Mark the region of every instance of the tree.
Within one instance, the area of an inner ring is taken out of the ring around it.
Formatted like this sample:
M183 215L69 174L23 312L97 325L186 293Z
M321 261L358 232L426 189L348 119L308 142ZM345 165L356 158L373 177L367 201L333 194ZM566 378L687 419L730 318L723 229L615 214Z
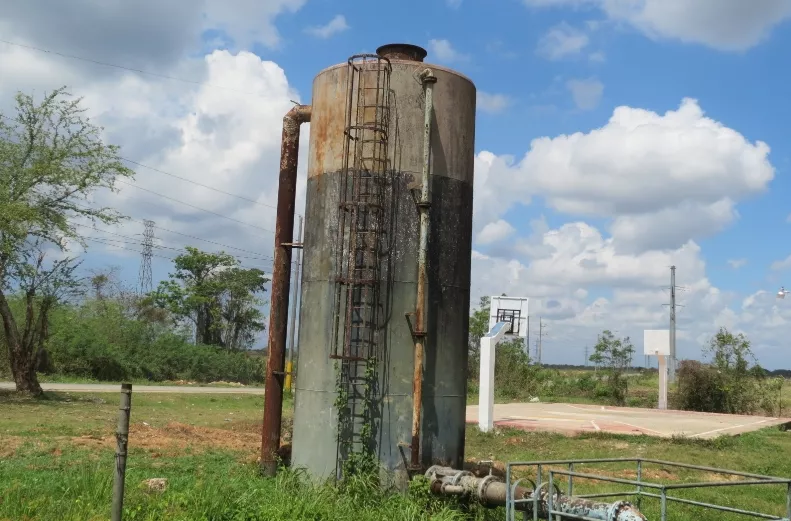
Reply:
M101 138L102 129L92 124L84 114L80 98L73 98L64 87L46 95L38 105L32 96L19 93L16 97L16 116L0 115L0 315L12 373L17 391L42 394L34 366L45 336L48 313L59 301L75 291L77 286L74 276L76 264L71 258L48 261L47 252L64 252L72 242L85 246L77 231L75 220L86 220L112 224L120 221L120 215L112 209L89 206L87 198L101 188L114 189L117 177L133 177L134 172L122 165L118 147L105 144ZM25 304L22 314L13 313L8 297L15 294L22 294Z
M751 342L741 333L735 335L722 326L710 340L708 346L704 351L711 359L710 365L716 372L716 382L721 400L717 407L721 412L730 413L749 413L756 409L762 398L764 376L765 372L757 363L751 349Z
M178 319L190 321L194 325L196 343L219 346L234 350L250 348L257 333L265 329L262 313L258 307L261 303L256 295L265 291L265 284L269 281L262 270L241 268L237 259L226 253L207 253L192 247L187 247L188 253L177 256L174 260L175 272L170 274L169 280L161 282L152 296L158 306L168 310Z
M605 329L600 335L589 360L598 366L604 368L607 372L607 388L612 398L619 404L624 404L628 388L628 384L623 374L629 366L635 350L628 336L621 339L615 337L611 331Z
M487 295L480 298L479 307L474 311L470 317L469 325L468 344L469 357L468 360L468 372L471 377L477 378L480 353L480 340L489 330L490 299Z

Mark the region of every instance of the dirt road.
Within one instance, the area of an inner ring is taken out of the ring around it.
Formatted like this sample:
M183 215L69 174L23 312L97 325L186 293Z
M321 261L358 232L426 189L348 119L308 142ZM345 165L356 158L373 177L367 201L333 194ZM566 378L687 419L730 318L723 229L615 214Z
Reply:
M264 394L264 389L259 387L218 387L196 386L182 385L184 386L160 386L138 385L133 385L133 392L138 393L175 393L214 394ZM41 385L44 391L76 392L90 392L94 393L115 392L120 392L120 384L76 384L54 383L42 383ZM13 382L0 382L0 390L14 390L15 387Z

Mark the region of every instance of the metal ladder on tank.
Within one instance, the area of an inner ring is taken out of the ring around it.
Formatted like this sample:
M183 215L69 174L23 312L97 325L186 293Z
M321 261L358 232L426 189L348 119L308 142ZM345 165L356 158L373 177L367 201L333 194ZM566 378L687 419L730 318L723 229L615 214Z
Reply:
M344 464L353 454L372 450L374 412L372 403L376 392L376 368L379 339L379 322L382 244L384 229L384 197L389 174L388 145L390 85L390 61L377 55L355 55L348 60L348 91L344 137L344 153L341 179L336 257L335 304L331 358L340 361L338 380L339 403L337 403L339 419L336 461L336 478L342 478Z

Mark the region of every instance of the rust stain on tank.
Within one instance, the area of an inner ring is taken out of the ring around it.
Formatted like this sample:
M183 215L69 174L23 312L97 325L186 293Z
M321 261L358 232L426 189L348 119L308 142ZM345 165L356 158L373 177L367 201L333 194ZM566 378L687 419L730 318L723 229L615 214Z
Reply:
M311 126L311 143L312 155L309 167L309 177L320 176L328 172L338 171L341 167L346 119L346 71L344 66L324 71L314 82L313 96L312 103L314 110Z

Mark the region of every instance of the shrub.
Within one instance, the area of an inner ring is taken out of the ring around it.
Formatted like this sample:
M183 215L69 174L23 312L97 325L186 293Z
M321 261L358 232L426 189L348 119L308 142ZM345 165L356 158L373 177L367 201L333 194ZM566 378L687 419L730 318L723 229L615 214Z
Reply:
M750 366L750 359L754 359L750 347L750 341L742 334L734 335L722 327L711 339L707 350L711 357L711 362L707 364L690 360L681 361L677 373L677 389L672 398L673 406L680 409L707 412L735 414L750 414L760 410L773 414L779 406L779 397L782 381L766 378L766 373L758 364Z
M727 400L724 389L724 380L719 372L710 365L692 360L681 360L677 370L677 388L671 399L673 407L677 409L704 412L716 412L727 413Z
M263 382L263 366L260 359L254 358L243 352L190 343L186 336L165 325L128 315L120 304L110 301L99 303L94 301L78 306L62 307L53 314L50 337L47 347L54 371L59 374L89 378L102 381L117 381L131 379L141 379L156 381L184 379L203 383L220 380L236 381L245 384Z

